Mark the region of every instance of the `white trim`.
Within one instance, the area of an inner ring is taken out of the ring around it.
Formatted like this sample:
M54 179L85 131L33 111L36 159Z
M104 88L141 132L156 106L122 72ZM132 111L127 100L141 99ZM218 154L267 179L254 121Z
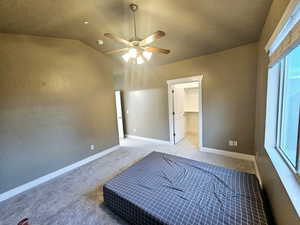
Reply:
M289 19L294 11L294 10L298 3L299 5L300 0L291 0L288 5L282 17L279 22L270 38L267 43L265 47L265 51L268 52L270 52L269 51L279 35L287 23Z
M185 77L177 79L169 80L167 80L168 88L168 96L169 126L169 135L170 139L169 143L174 145L173 126L174 126L173 121L173 108L172 93L172 89L175 84L181 84L193 82L199 82L199 118L198 125L199 131L198 129L199 139L199 150L203 145L203 126L202 97L202 83L203 75L199 75L197 76Z
M241 153L233 152L222 150L210 148L203 147L202 146L201 151L211 153L225 156L233 158L245 160L252 161L254 165L255 173L258 180L261 188L262 188L262 182L261 178L257 164L256 159L254 155L252 155Z
M199 81L194 81L196 82L182 83L176 85L177 87L188 88L198 88L199 86Z
M261 178L259 170L257 163L257 160L255 156L254 161L254 165L256 173L257 178L258 178L261 189L263 189L262 179Z
M255 156L253 155L246 154L242 153L232 152L224 150L215 149L211 148L202 147L201 150L201 151L211 153L222 155L233 158L241 159L251 161L255 161Z
M204 75L197 75L199 76L194 76L186 77L170 80L168 80L166 81L168 85L180 84L183 83L198 82L202 80L203 76Z
M275 169L286 192L289 197L291 202L295 209L299 218L300 218L300 185L298 176L288 165L283 159L280 153L273 147L266 147L265 145L265 149Z
M126 135L127 138L136 139L146 141L154 142L162 144L169 144L169 141L166 141L158 139L144 137L132 135Z
M28 190L48 181L68 172L84 165L102 157L116 150L121 146L117 145L112 147L98 153L94 155L88 157L75 163L48 174L43 176L24 184L10 190L1 194L0 195L0 202L8 199L27 190Z

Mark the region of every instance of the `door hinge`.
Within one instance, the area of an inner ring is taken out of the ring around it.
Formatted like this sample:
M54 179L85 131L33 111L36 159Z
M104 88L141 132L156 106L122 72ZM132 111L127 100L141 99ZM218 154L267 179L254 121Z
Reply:
M174 94L174 90L172 90L173 95Z
M173 136L176 136L175 132L174 134L173 132Z
M175 115L175 112L173 112L173 115Z

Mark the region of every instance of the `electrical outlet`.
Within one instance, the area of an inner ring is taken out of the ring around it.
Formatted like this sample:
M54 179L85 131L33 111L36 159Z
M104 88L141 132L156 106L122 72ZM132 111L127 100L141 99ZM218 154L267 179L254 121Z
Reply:
M95 146L94 145L90 145L90 150L94 150L95 148Z
M136 128L135 129L134 127L133 132L136 133Z

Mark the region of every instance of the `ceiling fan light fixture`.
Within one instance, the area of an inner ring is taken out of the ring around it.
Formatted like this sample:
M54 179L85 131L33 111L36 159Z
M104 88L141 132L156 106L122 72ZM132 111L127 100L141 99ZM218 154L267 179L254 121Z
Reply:
M129 52L125 53L122 57L126 63L127 62L128 62L131 57L130 56Z
M106 51L106 54L125 53L122 57L125 62L130 62L134 64L142 64L150 60L152 56L152 53L169 54L170 50L150 46L151 43L162 38L166 35L165 32L159 30L155 32L149 36L141 40L137 35L136 23L135 18L135 14L139 7L135 4L130 4L130 8L133 14L133 29L134 33L133 38L127 40L120 37L116 35L109 33L104 33L104 37L105 37L123 44L126 45L126 48L116 49L117 50Z
M136 58L137 56L137 50L135 48L131 48L128 52L131 58Z
M138 56L137 59L137 64L143 64L144 62L143 58L140 56Z
M147 51L143 51L143 56L149 61L150 60L152 56L152 52Z

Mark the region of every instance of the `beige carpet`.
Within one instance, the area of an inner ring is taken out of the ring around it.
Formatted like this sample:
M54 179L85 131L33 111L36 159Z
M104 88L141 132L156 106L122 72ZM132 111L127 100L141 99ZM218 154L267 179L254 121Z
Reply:
M57 178L25 192L15 197L0 203L0 225L16 225L18 221L25 217L29 217L31 225L122 225L126 224L123 220L119 218L112 213L103 205L102 190L102 185L112 177L153 151L158 151L180 156L221 166L251 173L255 173L254 166L252 162L201 152L194 147L190 142L184 141L175 146L166 144L159 144L155 143L130 139L126 139L121 142L121 147L112 153Z

